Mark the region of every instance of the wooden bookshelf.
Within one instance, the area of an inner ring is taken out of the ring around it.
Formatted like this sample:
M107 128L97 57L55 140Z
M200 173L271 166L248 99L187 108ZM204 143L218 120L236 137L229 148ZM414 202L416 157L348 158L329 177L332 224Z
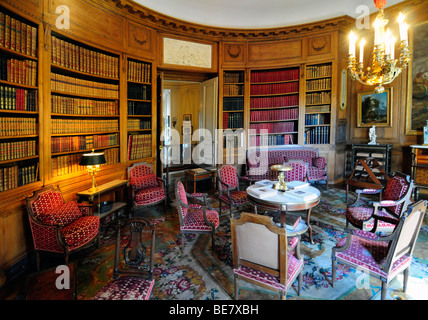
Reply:
M305 127L304 140L305 144L330 144L331 128L331 102L332 80L332 63L322 63L324 64L308 65L306 66L305 99Z
M250 137L250 147L259 146L262 144L261 137L265 136L267 140L262 143L271 146L294 144L298 144L299 110L299 67L291 67L289 68L266 70L252 70L250 74L250 117L249 121ZM268 135L261 135L264 131Z
M131 161L145 158L152 157L153 126L152 119L152 67L151 63L130 58L127 58L127 116L127 160Z
M51 98L50 123L51 178L54 178L86 169L78 164L83 154L92 150L104 152L107 164L114 164L119 162L120 147L119 126L120 119L119 104L119 56L71 39L58 33L52 32L51 37Z
M39 87L38 82L38 25L0 6L0 192L10 190L39 181L39 118L38 95Z

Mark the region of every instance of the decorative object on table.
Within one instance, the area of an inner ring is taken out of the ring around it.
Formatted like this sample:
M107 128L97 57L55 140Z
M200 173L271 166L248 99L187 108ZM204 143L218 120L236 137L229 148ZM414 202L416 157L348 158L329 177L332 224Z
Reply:
M107 163L105 158L104 153L95 153L93 149L91 153L83 154L83 155L80 161L79 165L86 166L87 168L88 173L92 178L92 185L91 190L96 190L95 176L100 170L100 165Z
M380 10L374 23L374 43L372 65L368 67L364 71L364 51L365 41L363 37L360 42L359 62L357 63L355 50L357 38L351 30L349 37L349 46L348 69L353 80L357 80L364 85L375 86L375 93L381 93L384 91L383 85L391 83L407 66L411 60L411 54L408 43L408 26L404 20L404 16L400 12L398 18L400 37L400 52L399 59L395 59L395 43L396 39L393 35L390 29L384 30L389 21L385 18L383 8L387 0L374 0L375 6Z
M376 141L377 136L376 133L376 129L375 125L371 125L373 126L369 129L369 143L367 143L371 145L375 145L377 144Z
M424 140L423 145L428 145L428 119L425 127L424 125L423 132L423 138Z
M292 166L288 165L275 165L271 166L271 169L279 172L278 178L278 182L275 184L273 188L280 191L286 191L290 189L287 186L285 179L284 172L289 171L290 171L294 168Z
M358 98L357 109L357 127L370 127L374 125L378 127L391 127L391 106L392 88L387 88L384 92L380 93L376 93L375 91L365 92L359 92L357 98Z
M40 271L40 261L39 252L44 252L57 253L65 256L65 264L68 264L68 260L69 254L83 248L91 245L99 240L99 232L100 220L98 216L90 215L88 204L78 203L73 201L65 202L59 187L54 188L51 184L35 192L33 196L27 198L26 203L34 246L36 253L36 262L37 270Z
M381 299L385 300L389 283L393 281L399 273L404 272L403 291L405 292L407 286L410 266L412 265L412 257L415 246L427 208L427 202L422 200L417 203L409 207L399 220L398 224L393 233L388 236L380 236L370 232L359 230L349 231L348 235L340 240L332 250L332 285L333 287L336 279L336 267L337 261L349 266L358 270L362 270L382 281Z

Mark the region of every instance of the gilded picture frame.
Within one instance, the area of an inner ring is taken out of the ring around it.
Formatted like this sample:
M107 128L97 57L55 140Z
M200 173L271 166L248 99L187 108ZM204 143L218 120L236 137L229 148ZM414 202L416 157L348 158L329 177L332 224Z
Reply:
M425 21L415 25L409 29L409 44L412 55L412 60L409 65L408 70L408 87L406 111L406 135L422 135L424 126L428 118L426 110L428 109L428 44L426 40L428 37L428 22Z
M377 93L374 91L366 92L362 92L358 93L357 122L357 127L370 127L374 125L378 127L391 127L391 110L392 88L385 88L385 91L381 93Z

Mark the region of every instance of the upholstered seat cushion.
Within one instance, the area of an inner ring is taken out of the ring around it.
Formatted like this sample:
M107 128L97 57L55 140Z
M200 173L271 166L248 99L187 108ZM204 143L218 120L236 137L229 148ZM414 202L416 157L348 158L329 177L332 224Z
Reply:
M351 241L349 248L342 252L337 252L335 256L345 262L356 265L360 268L371 272L380 277L388 277L388 279L392 279L400 272L407 268L411 262L411 257L404 255L394 263L391 270L388 274L379 267L379 265L383 265L387 256L389 248L389 243L384 241L375 241L371 239L375 236L371 233L360 230L357 234L365 236L361 237L353 235ZM337 247L342 247L346 241L346 236L337 243Z
M62 204L57 207L48 209L38 213L37 217L43 224L48 225L53 225L66 226L83 216L76 202L70 201Z
M65 227L61 228L61 234L63 239L68 246L72 249L79 247L84 245L93 239L97 234L99 229L99 225L100 221L98 216L83 216Z
M235 205L238 204L244 204L248 202L247 194L246 191L230 191L230 197ZM230 204L229 203L229 199L227 196L227 194L224 194L218 197L226 203Z
M203 210L188 210L186 215L183 220L183 224L180 229L188 231L192 230L196 231L201 230L212 230L211 226L206 225L203 215ZM213 210L206 210L206 214L207 218L210 222L214 224L215 230L219 225L219 216L217 211Z
M137 191L135 194L135 201L137 205L141 205L153 203L164 199L165 197L165 191L162 187L156 186L151 186L153 187L148 187Z
M291 280L294 279L303 265L303 261L298 259L289 252L287 254L287 278L285 286L279 282L279 278L267 273L245 266L241 265L236 269L234 269L234 273L242 277L248 278L254 281L267 285L276 289L287 291L289 286L291 285Z
M140 277L122 276L117 279L112 281L95 294L92 300L148 300L150 297L152 289L154 284L154 280L150 281Z
M359 226L364 229L368 230L373 228L374 224L374 218L370 219L374 211L373 207L348 207L346 211L346 216L349 221L354 225ZM382 218L382 220L378 222L378 226L377 230L388 231L392 231L398 222L398 219L393 216L384 210L380 210L377 212L377 216Z

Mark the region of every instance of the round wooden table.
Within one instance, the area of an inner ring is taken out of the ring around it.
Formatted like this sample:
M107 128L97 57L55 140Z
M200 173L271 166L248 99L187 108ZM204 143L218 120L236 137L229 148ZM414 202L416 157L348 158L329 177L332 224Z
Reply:
M311 186L307 186L303 188L289 191L275 191L277 192L265 198L260 198L254 190L261 187L255 184L248 187L246 191L249 200L255 207L255 211L257 214L257 207L261 207L269 210L278 210L280 213L280 222L282 226L285 226L285 222L286 212L307 210L306 223L308 227L311 244L313 243L312 234L312 228L310 224L310 217L311 209L319 203L321 199L321 192L316 188ZM304 191L307 194L313 194L313 196L308 199L301 198L292 192L298 190ZM272 182L273 185L276 182Z

